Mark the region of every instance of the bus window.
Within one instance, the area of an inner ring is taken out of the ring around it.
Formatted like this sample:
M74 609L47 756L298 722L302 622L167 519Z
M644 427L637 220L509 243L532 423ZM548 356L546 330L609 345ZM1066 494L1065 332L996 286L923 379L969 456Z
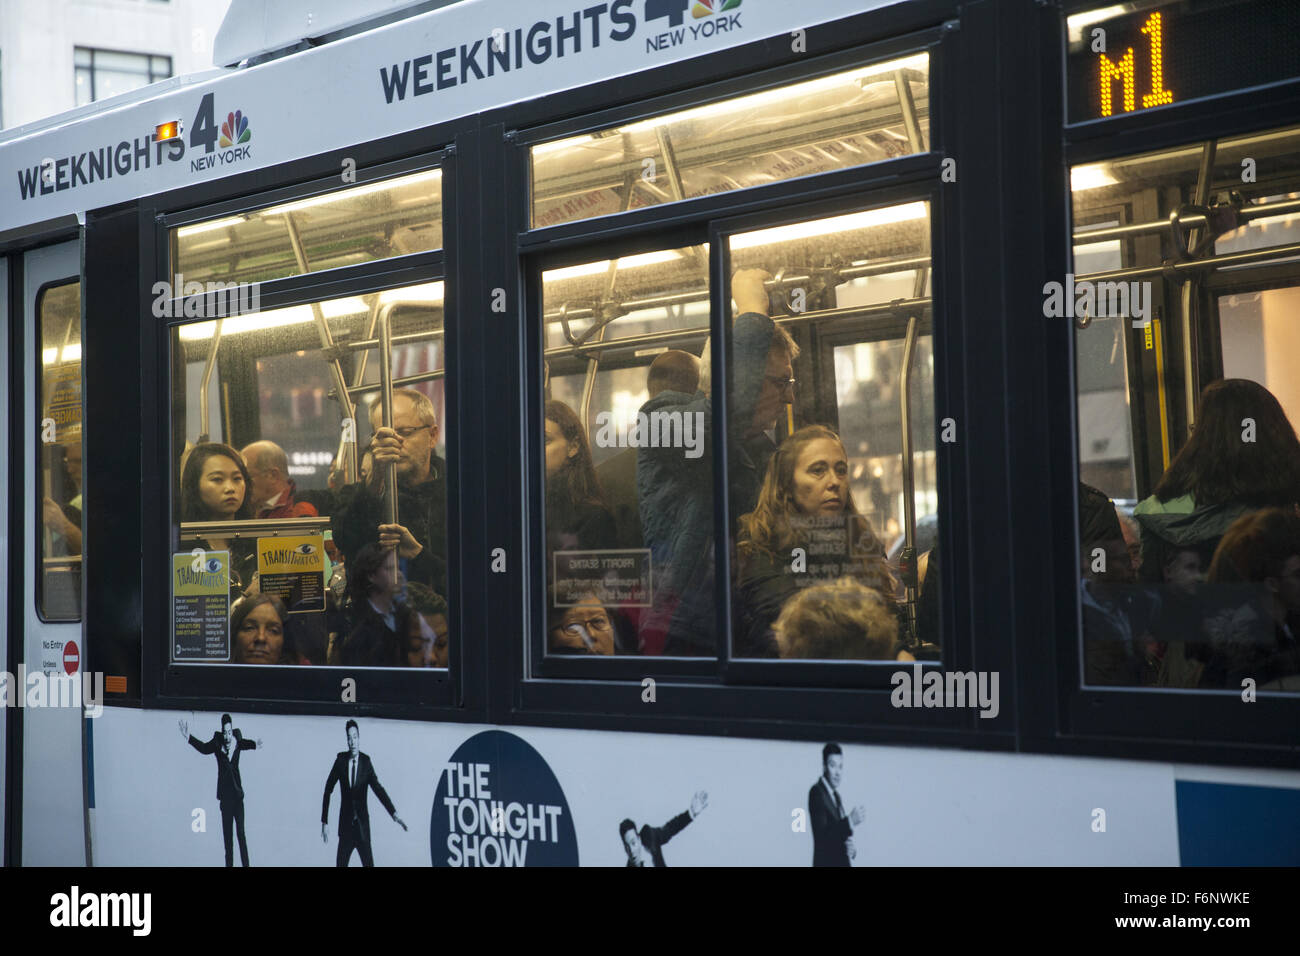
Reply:
M363 185L184 226L172 230L172 273L181 275L183 282L258 282L369 262L442 248L441 170L434 170Z
M775 89L721 101L643 121L531 147L532 228L540 228L638 208L848 168L929 150L929 58L922 53Z
M732 657L891 660L904 648L935 656L939 642L937 613L923 614L914 569L921 554L928 569L938 529L929 278L929 208L925 202L909 203L734 235L730 240L734 318L729 352L728 477L734 551ZM937 576L926 575L933 608Z
M37 406L43 410L39 425L42 454L40 478L39 551L43 572L37 579L37 607L42 620L74 621L81 617L82 491L82 417L81 298L80 281L44 288L38 298L37 309L39 334L38 349L42 365Z
M305 664L384 667L447 667L448 656L446 497L443 283L437 282L180 326L173 333L175 389L174 430L185 442L176 448L173 661L283 665ZM379 341L391 338L391 429L382 428ZM396 515L389 515L389 471L395 472Z
M1181 689L1300 691L1300 521L1295 510L1300 498L1300 389L1293 373L1300 347L1293 310L1300 299L1300 269L1288 247L1300 240L1300 127L1294 126L1072 168L1075 256L1073 287L1058 294L1059 311L1046 311L1076 324L1080 475L1080 560L1084 683Z
M708 246L700 244L544 271L542 276L546 378L542 427L545 445L545 503L547 647L551 654L640 654L714 657L712 455L704 422L707 403L700 391L700 356L709 328ZM657 427L665 417L676 427L661 433Z

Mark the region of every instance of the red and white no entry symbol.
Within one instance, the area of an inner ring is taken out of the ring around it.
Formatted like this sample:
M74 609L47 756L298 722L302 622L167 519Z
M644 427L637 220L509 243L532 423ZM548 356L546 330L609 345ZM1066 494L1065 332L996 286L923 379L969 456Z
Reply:
M78 670L79 664L79 648L75 641L69 641L64 645L63 652L63 661L65 670L67 674L72 675Z

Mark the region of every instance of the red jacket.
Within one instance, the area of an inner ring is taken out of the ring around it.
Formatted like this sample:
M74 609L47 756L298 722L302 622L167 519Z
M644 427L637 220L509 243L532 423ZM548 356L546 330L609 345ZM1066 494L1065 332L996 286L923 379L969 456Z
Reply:
M261 519L304 517L313 517L319 514L315 506L308 502L295 503L294 496L296 491L296 487L293 481L289 481L287 491L282 494L282 501L274 508L261 508L256 516Z

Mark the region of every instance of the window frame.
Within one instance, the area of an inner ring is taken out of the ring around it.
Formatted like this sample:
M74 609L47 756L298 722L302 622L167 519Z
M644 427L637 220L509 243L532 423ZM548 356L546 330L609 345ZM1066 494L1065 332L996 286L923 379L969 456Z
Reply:
M895 709L890 706L888 676L899 668L878 664L624 657L597 661L543 656L539 497L541 480L541 367L540 278L542 269L697 243L706 236L710 244L711 335L722 334L723 299L730 282L717 244L721 235L783 220L807 220L849 211L921 199L929 202L931 275L936 324L959 328L960 301L940 291L959 287L956 245L940 226L954 200L939 183L945 140L956 132L955 99L941 95L950 29L934 28L763 69L745 57L735 78L515 132L507 126L502 135L512 144L507 167L512 184L530 181L529 145L692 107L716 100L924 51L929 53L929 150L860 166L531 230L531 196L526 185L510 192L511 257L520 264L523 345L511 359L518 363L525 471L510 492L520 503L529 543L515 604L528 610L495 629L513 635L515 645L494 672L494 719L506 723L534 723L588 729L648 730L770 737L815 737L832 727L845 739L910 741L951 746L979 737L982 747L1007 748L1010 681L1004 685L1001 717L980 721L975 711ZM943 591L947 668L966 669L977 655L969 634L961 633L951 605L967 586L951 573ZM936 408L962 394L960 365L936 351ZM951 511L948 491L965 449L940 447L937 473L942 515ZM940 538L949 554L963 536L961 515L941 517ZM715 467L715 523L726 530L725 470ZM728 595L716 612L730 617L729 561L719 554L714 579ZM721 350L714 350L714 406L724 408L725 368ZM649 675L658 683L655 705L642 702L642 680ZM724 461L725 435L714 430L714 462ZM963 337L956 333L943 349L951 354ZM989 648L988 661L1003 658L1003 648Z
M34 576L35 587L33 592L34 608L37 619L43 623L66 624L80 624L85 616L84 587L84 543L83 546L81 568L78 572L79 586L77 590L77 614L70 617L48 617L45 611L43 600L45 596L44 549L44 523L38 515L34 528L34 566L42 570ZM44 342L41 325L41 306L47 293L51 290L71 285L78 285L78 298L81 305L78 327L79 341L84 342L85 310L81 288L82 276L47 281L37 290L34 302L34 324L37 366L33 372L33 379L41 385L39 411L48 397L44 393L44 368L41 360ZM83 398L82 439L84 457L85 425L84 400L86 375L83 358L78 364ZM34 487L43 488L44 454L37 454L34 464L36 476ZM82 479L84 488L85 471L83 458ZM38 442L37 447L43 450L48 446ZM41 429L38 421L36 426L38 437ZM84 541L85 522L83 517L82 528Z
M1047 351L1049 417L1069 439L1046 460L1053 500L1071 507L1055 509L1049 592L1054 595L1055 639L1041 656L1051 663L1039 666L1039 674L1050 675L1052 694L1026 701L1039 725L1026 736L1031 748L1055 754L1103 753L1112 757L1284 767L1300 766L1293 728L1300 725L1300 694L1264 694L1243 710L1240 689L1217 691L1085 686L1082 682L1082 618L1078 591L1079 573L1077 401L1073 323L1064 324L1050 335L1060 346ZM1300 77L1253 90L1237 90L1131 114L1074 124L1065 123L1067 15L1096 7L1098 3L1074 3L1057 13L1055 42L1059 59L1060 104L1053 120L1060 135L1061 163L1049 178L1059 186L1063 230L1047 242L1060 276L1073 270L1073 210L1069 171L1074 166L1147 153L1203 141L1211 130L1221 139L1289 125L1278 117L1293 116L1300 101ZM1181 389L1180 374L1170 391ZM1054 735L1041 728L1056 726Z
M149 290L158 279L170 281L173 229L194 222L362 186L433 168L441 168L443 241L439 249L266 281L259 288L262 311L436 281L445 281L444 322L446 400L443 427L446 435L449 556L463 544L455 509L462 489L464 411L459 380L465 364L459 343L456 245L467 220L458 214L457 183L464 175L477 190L475 173L456 161L458 139L466 138L464 121L360 146L169 193L142 204L141 290ZM252 668L226 663L172 663L170 589L143 588L144 627L141 702L148 707L195 709L239 709L273 713L364 714L458 720L482 719L482 701L474 675L482 668L480 647L456 637L473 625L463 594L468 584L454 561L448 564L451 635L448 669L424 669L312 666ZM143 392L156 398L141 403L145 469L164 478L145 483L144 581L161 580L170 562L173 494L179 475L174 473L172 403L177 386L184 393L183 375L173 381L171 329L205 319L154 319L147 307L141 311L141 345L153 364ZM355 702L342 702L341 680L355 678ZM345 158L355 162L355 180L344 183L338 175ZM184 297L171 299L173 316L184 303Z
M144 72L136 75L144 75L148 81L143 85L147 86L175 76L174 58L169 54L159 54L134 50L120 50L105 48L74 45L74 104L76 99L76 81L81 70L86 70L89 81L90 99L87 104L100 101L96 94L96 76L95 53L104 53L140 57L146 60ZM164 75L154 75L154 59L166 60L168 72ZM78 56L82 51L89 54L90 65L82 65L77 62Z

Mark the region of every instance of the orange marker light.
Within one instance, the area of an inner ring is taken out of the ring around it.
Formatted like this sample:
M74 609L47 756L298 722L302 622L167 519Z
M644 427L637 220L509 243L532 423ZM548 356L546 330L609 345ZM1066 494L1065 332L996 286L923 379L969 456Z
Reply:
M181 122L178 120L157 125L154 136L155 141L160 142L177 138L181 135Z

